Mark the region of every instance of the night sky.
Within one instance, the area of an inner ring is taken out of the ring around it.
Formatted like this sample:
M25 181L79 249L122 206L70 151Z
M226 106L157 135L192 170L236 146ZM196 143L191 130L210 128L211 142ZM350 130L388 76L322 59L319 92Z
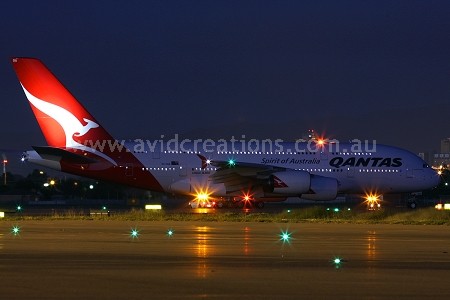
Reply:
M1 105L0 148L11 156L12 150L22 151L45 142L10 63L12 56L39 57L112 135L118 138L159 138L161 134L171 137L175 133L191 138L228 138L240 136L294 140L311 128L332 138L346 140L354 138L376 140L380 143L396 145L417 152L439 150L439 139L450 136L450 1L332 1L5 1L0 4L0 79Z

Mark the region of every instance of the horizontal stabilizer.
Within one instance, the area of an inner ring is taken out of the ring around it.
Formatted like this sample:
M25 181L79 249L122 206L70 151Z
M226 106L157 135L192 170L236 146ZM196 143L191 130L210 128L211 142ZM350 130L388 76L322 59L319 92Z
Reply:
M83 155L84 151L78 150L81 153L79 154L68 151L64 149L47 146L33 146L33 148L42 158L50 160L63 160L75 164L89 164L99 162L99 161L89 157Z

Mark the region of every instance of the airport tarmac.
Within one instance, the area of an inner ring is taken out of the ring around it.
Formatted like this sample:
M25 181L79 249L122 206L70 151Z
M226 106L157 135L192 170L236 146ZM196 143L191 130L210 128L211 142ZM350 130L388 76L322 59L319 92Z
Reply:
M325 224L305 223L251 223L100 221L87 220L73 221L4 221L0 221L0 299L7 299L240 299L443 299L450 299L450 226ZM341 258L341 264L333 263L335 258ZM137 237L130 236L133 229L137 232ZM290 240L282 241L283 232ZM14 227L20 230L16 236L13 232ZM173 236L168 234L169 229L173 231Z

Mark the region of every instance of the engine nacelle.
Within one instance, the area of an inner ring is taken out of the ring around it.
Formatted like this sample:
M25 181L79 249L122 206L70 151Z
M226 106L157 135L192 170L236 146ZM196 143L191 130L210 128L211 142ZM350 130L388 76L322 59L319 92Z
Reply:
M334 178L326 177L315 175L311 175L311 182L310 193L306 194L302 194L301 198L305 199L322 201L333 200L336 198L338 190L338 181Z
M273 189L273 193L277 194L292 195L299 195L304 193L308 193L310 189L311 180L311 176L308 172L304 171L284 171L282 172L277 172L271 175L270 180L271 189Z

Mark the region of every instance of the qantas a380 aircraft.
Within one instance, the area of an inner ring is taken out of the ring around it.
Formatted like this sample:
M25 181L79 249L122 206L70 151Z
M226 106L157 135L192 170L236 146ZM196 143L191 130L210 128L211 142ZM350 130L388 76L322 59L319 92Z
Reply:
M347 143L316 140L289 143L278 140L218 140L189 140L151 141L138 139L130 141L119 141L114 139L59 81L40 60L32 58L12 58L12 65L49 146L36 146L24 153L23 160L68 173L160 192L190 195L203 199L210 197L231 197L250 201L260 208L268 201L282 201L289 197L300 197L306 199L326 201L335 199L339 193L358 193L371 194L413 192L428 189L438 185L439 179L437 173L415 154L399 148L358 141Z

